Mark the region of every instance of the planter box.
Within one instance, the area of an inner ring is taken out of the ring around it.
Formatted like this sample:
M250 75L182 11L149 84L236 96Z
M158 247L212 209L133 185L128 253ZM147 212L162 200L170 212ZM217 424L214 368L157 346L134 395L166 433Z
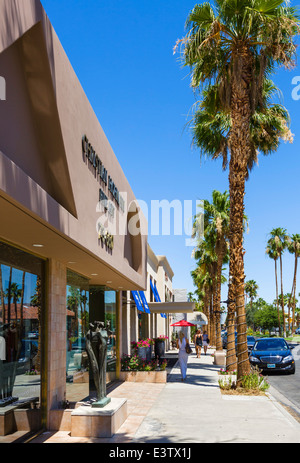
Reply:
M120 373L120 380L123 381L136 382L159 383L166 383L167 378L167 374L166 370L162 371L128 371L130 372L122 371Z

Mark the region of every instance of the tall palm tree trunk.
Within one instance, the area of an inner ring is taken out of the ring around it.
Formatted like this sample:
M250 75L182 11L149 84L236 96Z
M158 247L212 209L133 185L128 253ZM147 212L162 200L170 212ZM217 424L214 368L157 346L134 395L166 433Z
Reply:
M8 310L7 319L7 323L10 324L11 318L11 294L12 276L12 267L10 267L9 281L8 288L7 297L8 295Z
M213 288L210 295L210 342L211 340L210 344L213 346L217 345L216 344L215 327L215 317L213 309Z
M280 314L278 298L278 284L277 267L277 259L274 259L275 263L275 276L276 294L276 304L277 308L278 320L279 334L281 337L281 325Z
M235 291L232 283L230 280L228 288L228 300L229 300L227 308L228 312L227 317L227 343L226 366L226 370L233 371L237 370L237 362L235 340L235 301L234 303Z
M245 308L244 285L245 278L244 269L244 251L243 244L244 222L244 207L245 181L247 177L247 164L250 157L251 149L250 124L251 115L250 92L250 86L252 70L250 53L247 47L241 47L234 61L234 66L236 75L233 79L231 103L231 112L232 126L230 134L230 147L231 155L229 169L230 201L230 259L232 259L233 282L235 290L236 316L237 318L237 354L238 358L237 369L237 374L238 380L244 375L250 373L250 366L248 354L247 337L247 328Z
M295 254L295 268L294 275L293 292L293 296L292 315L292 335L296 334L295 333L295 317L296 299L296 284L297 274L298 256L296 251Z
M221 316L220 312L221 304L221 286L222 270L224 255L224 248L225 244L221 237L218 241L216 248L218 251L218 256L216 276L216 286L214 302L214 311L216 315L216 350L222 350L221 326Z
M283 288L283 282L282 265L282 255L280 252L280 268L281 286L281 303L283 322L283 336L286 337L286 330L285 313L284 305Z
M204 314L206 315L207 319L207 326L208 338L210 335L210 318L209 301L209 290L206 286L204 289Z
M22 278L22 282L21 299L20 313L21 323L21 335L23 335L24 316L23 311L24 313L24 300L25 282L25 271L23 271Z

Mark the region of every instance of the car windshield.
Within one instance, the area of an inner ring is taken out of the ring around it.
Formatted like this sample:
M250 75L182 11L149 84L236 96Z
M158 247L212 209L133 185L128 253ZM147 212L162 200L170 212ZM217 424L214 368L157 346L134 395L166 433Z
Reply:
M254 347L254 350L259 351L270 351L283 350L287 350L289 349L287 344L286 343L283 339L275 339L273 340L261 340L257 341Z

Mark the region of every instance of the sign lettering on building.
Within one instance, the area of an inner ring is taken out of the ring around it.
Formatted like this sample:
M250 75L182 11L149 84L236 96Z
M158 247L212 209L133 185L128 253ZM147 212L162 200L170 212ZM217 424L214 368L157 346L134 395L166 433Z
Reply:
M99 156L89 141L85 134L82 138L82 151L84 160L87 159L90 165L94 168L95 174L97 178L101 185L107 186L112 198L124 213L125 207L125 203L117 187L112 178L108 173L106 169ZM103 196L104 201L108 199L103 190L100 189L99 194L100 202Z

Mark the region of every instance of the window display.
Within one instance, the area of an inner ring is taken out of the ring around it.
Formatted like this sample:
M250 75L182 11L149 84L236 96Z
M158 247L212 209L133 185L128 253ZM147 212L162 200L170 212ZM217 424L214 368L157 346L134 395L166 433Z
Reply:
M66 391L66 399L70 402L76 402L84 399L89 393L89 371L88 358L85 347L85 336L89 329L89 291L88 280L70 271L67 271L66 315L66 380L67 384Z
M0 407L4 407L10 404L17 404L28 399L35 399L36 404L40 404L43 350L42 349L44 304L43 299L43 261L16 248L0 242Z

